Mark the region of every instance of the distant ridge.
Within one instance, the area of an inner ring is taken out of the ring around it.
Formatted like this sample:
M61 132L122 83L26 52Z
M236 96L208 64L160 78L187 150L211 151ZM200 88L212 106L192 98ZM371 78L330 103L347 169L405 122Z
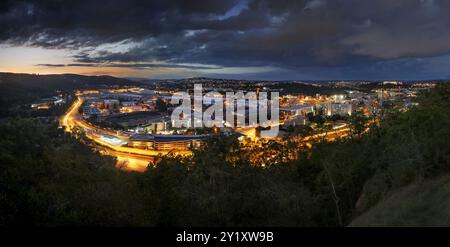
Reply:
M29 103L42 97L52 96L58 91L70 91L78 89L89 89L100 88L115 85L121 86L126 85L140 85L140 83L126 79L103 75L101 76L88 76L73 74L60 74L48 75L5 73L0 71L0 103L5 108L13 107L19 104Z
M123 85L138 84L138 82L106 75L94 76L89 76L74 74L51 74L47 75L31 74L22 74L0 72L0 84L16 87L22 87L25 89L48 90L68 90L115 85Z

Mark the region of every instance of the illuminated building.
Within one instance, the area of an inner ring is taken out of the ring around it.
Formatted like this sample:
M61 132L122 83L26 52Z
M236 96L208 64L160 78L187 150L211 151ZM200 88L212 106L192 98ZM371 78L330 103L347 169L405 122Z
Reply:
M123 106L120 108L120 112L123 113L128 113L135 112L146 111L149 109L145 106L141 105L133 105L131 106Z
M49 107L48 103L35 103L37 104L33 104L32 103L31 108L36 109L48 109Z
M114 108L115 106L119 106L120 103L119 100L113 99L108 99L104 100L104 107L107 108Z
M324 109L324 111L327 116L338 115L344 116L347 115L351 115L352 113L352 108L353 110L352 104L347 102L343 103L335 103L327 102L329 103L322 104L322 106Z
M128 146L131 147L145 149L162 150L188 150L192 148L197 148L201 146L203 142L203 139L207 137L207 135L164 135L142 134L135 134L129 137Z
M84 108L83 106L83 115L86 119L87 118L94 116L99 116L101 113L102 112L98 109L94 107L89 106L85 106Z
M287 126L292 126L305 125L309 122L308 121L307 117L303 116L296 116L284 121L284 125Z
M314 113L314 105L308 104L304 104L306 105L299 105L281 109L279 110L288 114L288 115L295 116L304 116L308 113Z

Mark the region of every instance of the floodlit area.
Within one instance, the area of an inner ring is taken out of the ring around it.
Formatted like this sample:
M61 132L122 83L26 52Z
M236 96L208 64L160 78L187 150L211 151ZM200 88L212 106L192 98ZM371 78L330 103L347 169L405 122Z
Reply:
M110 144L116 146L120 146L128 144L126 143L128 142L121 139L114 137L105 135L101 135L100 140L102 140L102 141Z

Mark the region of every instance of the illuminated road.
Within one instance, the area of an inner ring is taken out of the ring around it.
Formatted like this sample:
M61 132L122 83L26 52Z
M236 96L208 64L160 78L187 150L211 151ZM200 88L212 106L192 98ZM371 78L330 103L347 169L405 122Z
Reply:
M78 111L84 101L83 101L82 97L78 96L77 100L75 102L71 107L67 113L63 116L61 125L65 127L65 131L68 132L73 132L74 128L79 127L77 128L82 128L86 130L96 131L96 132L116 137L120 139L124 139L124 137L117 134L117 132L100 128L97 127L85 121L79 113Z
M105 149L103 153L108 155L115 156L119 162L125 159L131 160L134 165L130 166L130 164L127 165L126 170L140 171L144 171L150 161L155 157L169 154L171 152L178 155L191 155L192 151L166 151L142 149L116 145L106 142L100 138L103 135L113 136L124 141L127 141L128 136L120 135L114 131L103 129L86 122L79 113L79 109L83 103L83 98L80 95L75 102L69 109L67 113L60 120L61 125L63 126L66 132L74 133L75 128L83 129L86 134L86 137ZM139 163L142 165L135 165ZM135 162L137 161L143 161L141 162Z

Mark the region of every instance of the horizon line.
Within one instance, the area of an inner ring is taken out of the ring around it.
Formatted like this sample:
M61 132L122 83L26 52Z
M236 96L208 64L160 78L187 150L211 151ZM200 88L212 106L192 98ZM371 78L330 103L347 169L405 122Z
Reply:
M362 78L354 79L345 79L340 78L336 79L274 79L270 80L264 79L254 79L232 78L226 78L203 76L188 77L172 78L150 78L140 77L124 76L120 76L108 74L94 74L72 73L36 73L18 72L0 71L0 74L7 74L40 75L46 76L59 75L67 75L90 76L95 76L99 77L103 76L107 76L116 78L132 80L132 79L153 80L159 80L163 81L174 80L199 79L202 78L206 79L221 80L234 80L249 81L280 82L295 82L293 81L302 82L310 82L349 81L366 81L370 82L387 81L450 81L450 78L438 78L416 79L404 79L394 78L372 79L360 79Z

